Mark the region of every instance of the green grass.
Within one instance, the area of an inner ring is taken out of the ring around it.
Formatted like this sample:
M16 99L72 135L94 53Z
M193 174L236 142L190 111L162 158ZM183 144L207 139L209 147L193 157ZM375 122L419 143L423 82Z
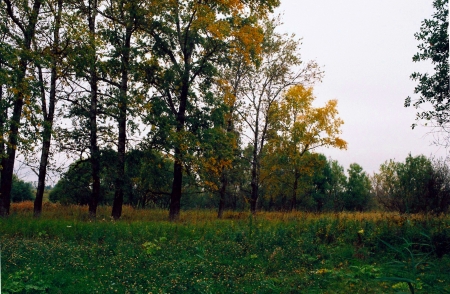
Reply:
M116 222L105 220L90 221L77 215L46 218L36 220L26 213L16 213L6 219L0 219L2 267L2 293L402 293L410 293L410 284L416 293L450 293L449 260L447 248L450 241L450 221L448 217L407 219L398 220L357 216L291 214L287 215L266 213L254 218L247 215L229 213L227 220L213 220L214 212L192 211L184 214L181 222L173 223L162 220L142 221L131 218ZM149 220L153 211L146 211Z

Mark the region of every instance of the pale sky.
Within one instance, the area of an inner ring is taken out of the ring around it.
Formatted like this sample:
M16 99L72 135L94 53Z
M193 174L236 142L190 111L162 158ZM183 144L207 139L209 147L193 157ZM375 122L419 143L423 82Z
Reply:
M337 99L340 117L344 120L342 138L349 143L346 151L327 149L319 151L339 161L346 170L351 163L358 162L369 175L379 170L380 164L390 159L403 162L408 154L445 157L448 151L443 147L432 145L433 135L427 135L431 129L419 126L412 130L411 126L415 121L416 110L412 107L404 108L404 101L407 96L419 97L413 93L416 82L411 81L409 77L414 71L431 72L432 67L427 63L412 63L412 56L418 51L414 33L419 31L421 23L425 18L431 18L433 11L432 0L316 0L281 0L281 6L276 12L280 14L283 23L279 32L293 33L302 39L301 53L304 60L315 60L326 73L322 83L315 86L315 95L319 106L329 99Z

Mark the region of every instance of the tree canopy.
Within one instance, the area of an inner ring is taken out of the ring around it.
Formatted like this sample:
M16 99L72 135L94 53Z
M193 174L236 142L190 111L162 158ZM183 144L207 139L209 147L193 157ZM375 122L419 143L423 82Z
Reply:
M419 52L413 56L413 62L430 61L434 67L434 74L415 72L411 75L411 79L419 83L415 88L414 93L421 96L413 102L410 96L405 101L405 106L413 105L417 109L424 105L426 110L420 110L417 114L417 119L423 119L432 123L439 127L443 127L446 132L449 132L450 112L449 64L448 61L449 54L448 15L448 1L444 0L434 0L433 5L435 11L431 19L425 19L422 23L420 30L414 36L420 43L418 46Z

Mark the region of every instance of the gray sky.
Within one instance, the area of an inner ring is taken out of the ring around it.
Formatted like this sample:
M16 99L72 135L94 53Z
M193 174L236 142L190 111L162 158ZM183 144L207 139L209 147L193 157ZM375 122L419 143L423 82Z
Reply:
M379 170L380 164L390 159L403 162L409 153L414 156L419 154L441 156L445 156L447 151L442 147L432 145L433 135L428 135L430 128L418 126L412 131L411 124L415 122L416 109L403 107L406 96L417 97L413 92L416 84L408 78L413 71L432 72L430 64L412 62L412 56L418 51L414 33L419 31L421 23L425 18L431 18L433 11L432 0L316 0L281 0L281 5L277 12L281 14L283 24L279 32L293 33L302 39L301 53L304 60L315 60L326 73L322 82L314 87L318 106L331 99L337 99L340 116L344 121L342 138L348 142L347 151L324 149L319 151L339 161L347 169L351 163L357 162L370 174Z

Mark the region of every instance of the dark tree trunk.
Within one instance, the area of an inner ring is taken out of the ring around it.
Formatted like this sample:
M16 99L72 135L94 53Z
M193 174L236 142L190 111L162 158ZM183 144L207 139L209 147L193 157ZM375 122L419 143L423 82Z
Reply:
M169 210L169 219L172 221L177 220L179 217L181 205L182 186L183 166L183 154L180 146L176 146L174 154L174 168L172 189ZM180 104L178 113L176 117L177 125L176 131L177 135L184 131L185 125L185 115L188 97L189 83L188 66L186 66L183 82L182 89L180 96Z
M5 124L8 118L7 117L8 114L6 105L3 105L4 101L2 100L4 99L3 94L3 85L0 85L0 134L4 134L5 132ZM0 140L0 166L4 166L5 145L3 140L4 139ZM2 58L0 55L0 70L2 66ZM2 198L0 193L0 206L2 206ZM0 184L1 182L1 172L0 174Z
M222 219L225 206L226 189L228 184L228 178L225 169L222 171L221 180L221 187L219 190L219 197L218 218L221 219Z
M294 173L294 180L292 196L291 200L290 211L296 209L297 203L297 198L298 182L300 175L299 171L296 169Z
M126 127L127 105L128 76L130 57L130 51L132 30L128 27L126 30L126 34L122 50L122 74L121 79L119 103L118 107L119 109L118 126L119 130L118 139L118 148L117 171L117 177L115 183L115 193L112 211L112 217L117 220L121 217L124 193L123 191L125 171L126 136Z
M92 40L91 43L90 66L89 73L90 77L89 81L90 89L90 110L89 114L90 130L90 148L91 162L92 178L93 184L91 197L88 207L90 217L95 218L99 199L100 197L100 157L97 136L97 132L98 92L98 81L96 63L96 50L95 41L93 40L96 33L96 26L97 0L91 0L89 3L88 19L90 36Z
M257 141L255 140L253 151L253 155L251 176L251 189L250 206L251 212L254 216L255 215L257 210L258 190L258 158L257 149L258 151Z
M172 187L171 198L169 212L169 219L172 221L177 220L179 217L181 204L182 184L182 163L179 158L181 157L181 152L179 148L175 148L175 153L174 172L173 176L174 176Z
M43 132L43 142L38 178L38 184L36 192L36 197L34 203L34 216L39 217L42 212L42 208L43 196L45 188L45 182L47 171L48 162L53 124L56 99L56 82L58 78L57 71L57 63L56 58L59 48L59 34L62 10L62 0L58 0L58 12L55 21L55 25L53 49L52 56L53 54L53 59L51 71L49 105L48 114L47 112L45 100L45 92L41 93L42 97L42 108L44 117ZM41 68L39 74L41 82L43 82Z
M21 88L24 84L30 56L28 54L24 54L19 63L19 69L17 75L17 85L19 89L18 93L14 100L9 135L9 141L7 145L6 156L2 162L0 195L1 199L0 208L0 216L5 216L9 215L10 209L11 193L13 173L17 146L18 142L20 122L26 89ZM35 34L35 30L41 5L41 0L37 0L33 2L33 7L28 24L25 25L21 24L21 28L24 35L24 50L28 52L31 48L31 44ZM5 1L7 8L7 12L11 18L16 18L13 12L11 1Z

